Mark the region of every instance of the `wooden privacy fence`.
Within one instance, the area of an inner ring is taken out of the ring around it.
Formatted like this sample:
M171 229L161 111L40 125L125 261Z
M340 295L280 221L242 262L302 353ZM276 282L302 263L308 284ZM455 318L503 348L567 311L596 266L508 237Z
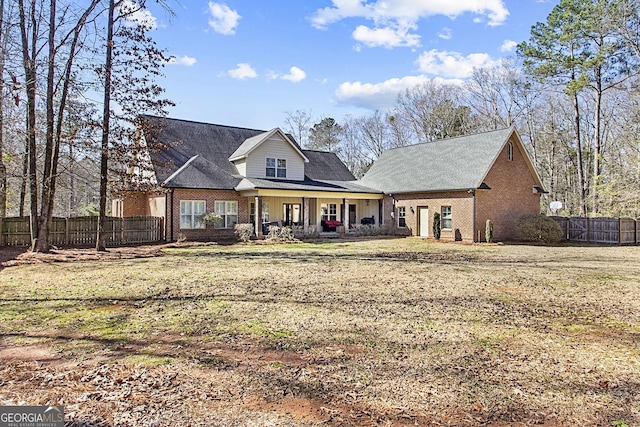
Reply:
M569 218L565 217L553 216L552 218L559 224L562 229L565 240L571 241L597 243L618 244L640 244L640 219L628 218L595 218L573 217Z
M163 240L163 217L154 217L142 216L138 217L105 217L105 242L107 246L115 246L133 244L154 243ZM94 246L96 241L98 217L94 216L63 218L55 217L52 222L49 236L51 245L58 246ZM0 246L29 246L31 242L30 217L10 217L8 218L0 218L1 229Z

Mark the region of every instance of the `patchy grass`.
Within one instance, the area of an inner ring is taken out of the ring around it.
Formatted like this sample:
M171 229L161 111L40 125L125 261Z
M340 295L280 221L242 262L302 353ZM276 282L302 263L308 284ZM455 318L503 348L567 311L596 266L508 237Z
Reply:
M0 404L63 403L75 425L318 425L448 425L640 425L640 251L635 247L488 245L458 245L411 239L360 240L278 245L249 244L165 249L161 257L12 266L0 271Z

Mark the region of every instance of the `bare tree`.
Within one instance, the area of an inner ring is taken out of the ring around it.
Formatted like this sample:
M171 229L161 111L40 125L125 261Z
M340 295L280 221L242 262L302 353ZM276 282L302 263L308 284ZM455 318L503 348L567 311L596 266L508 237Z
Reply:
M147 167L135 153L136 136L143 126L154 126L143 120L139 120L140 114L156 114L164 117L167 108L175 104L171 101L161 97L165 90L154 81L162 75L161 70L170 59L156 44L148 34L151 29L148 22L140 22L135 19L136 12L145 8L145 2L141 0L137 2L109 0L110 4L105 45L105 64L96 71L104 86L103 114L101 130L101 152L99 220L96 243L96 250L105 251L105 236L104 227L106 215L106 202L108 195L108 182L109 174L126 187L141 183L132 176L134 170ZM113 102L118 106L117 111L112 106ZM148 145L150 151L158 148ZM154 144L151 139L146 144Z
M429 81L405 91L399 95L395 111L394 118L402 117L403 122L410 125L414 133L417 142L428 142L464 134L476 129L471 119L471 110L460 102L462 92L462 88L456 85L441 84L434 81Z
M27 130L28 164L31 201L31 222L32 234L35 238L32 245L32 250L49 251L49 226L53 213L58 162L63 118L70 86L73 82L71 76L74 69L74 62L80 46L80 38L88 18L99 4L99 0L90 1L84 9L78 9L75 5L65 4L59 8L57 0L50 0L47 5L32 0L27 6L23 0L18 1L23 64L27 94L26 126ZM43 64L45 103L44 160L41 185L42 193L40 197L41 205L38 214L37 149L36 139L37 115L37 96L38 84L43 81L38 64L41 60Z
M498 129L516 125L532 106L540 92L540 86L533 88L531 83L525 80L521 70L515 67L512 61L503 61L500 65L474 69L472 76L465 84L463 96L479 120L479 125L487 130Z
M293 135L299 145L303 147L307 147L309 143L309 135L311 127L312 119L311 113L304 110L297 110L293 112L289 111L285 112L286 116L285 121L285 131Z

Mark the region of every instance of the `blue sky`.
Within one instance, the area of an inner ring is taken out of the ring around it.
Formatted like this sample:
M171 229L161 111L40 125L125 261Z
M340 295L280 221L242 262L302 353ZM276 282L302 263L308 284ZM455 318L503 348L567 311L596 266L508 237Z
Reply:
M349 114L358 116L377 109L383 111L391 107L399 91L428 79L461 81L468 77L474 66L486 66L513 55L515 44L529 38L531 25L544 20L558 1L514 0L250 0L203 1L191 0L173 3L175 17L152 5L153 37L176 59L164 69L165 79L160 82L167 90L167 96L178 104L170 112L171 117L266 130L284 126L286 113L303 110L311 114L315 122L326 116L339 120Z

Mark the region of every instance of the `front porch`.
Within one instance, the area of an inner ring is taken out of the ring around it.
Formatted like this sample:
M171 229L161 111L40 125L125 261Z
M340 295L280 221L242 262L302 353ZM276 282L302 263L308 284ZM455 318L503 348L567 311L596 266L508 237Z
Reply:
M249 214L249 222L253 224L256 237L261 238L267 234L270 225L287 226L301 230L303 234L310 234L321 233L326 236L351 232L357 225L365 224L377 227L382 224L381 220L383 211L383 195L374 193L337 193L324 192L317 194L287 194L287 192L268 190L256 190L257 194L247 195L247 206Z

